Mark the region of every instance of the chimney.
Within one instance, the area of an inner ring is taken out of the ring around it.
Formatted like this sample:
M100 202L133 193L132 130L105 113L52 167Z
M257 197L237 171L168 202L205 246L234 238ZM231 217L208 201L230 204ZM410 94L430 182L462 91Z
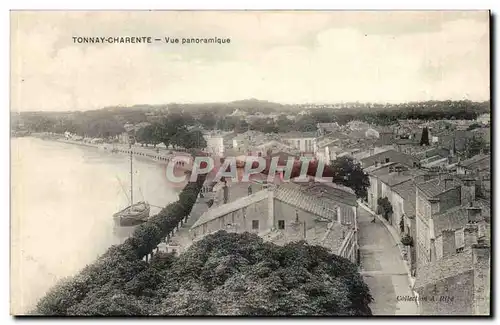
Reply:
M474 279L473 310L474 315L490 315L490 290L491 286L490 277L490 267L491 263L490 258L490 246L477 244L472 246L472 251L474 271Z
M468 223L476 223L482 220L482 214L481 216L482 209L479 207L474 207L472 202L471 202L469 207L465 208L467 209Z
M477 244L478 226L474 224L467 224L465 228L464 229L464 244L465 248L472 247L472 245Z
M440 202L439 198L432 198L428 199L431 205L431 215L435 215L439 213L440 207Z
M475 199L475 180L471 178L469 178L463 180L463 184L461 187L461 205L464 206L469 206Z
M444 258L456 253L455 230L443 230L442 233L442 257Z

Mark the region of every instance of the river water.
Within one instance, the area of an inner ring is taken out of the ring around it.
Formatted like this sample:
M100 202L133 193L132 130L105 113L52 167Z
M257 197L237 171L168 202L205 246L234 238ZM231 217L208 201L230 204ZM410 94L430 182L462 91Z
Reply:
M11 313L16 314L25 313L34 307L36 303L58 280L75 274L86 265L91 263L110 246L122 242L131 229L117 229L112 220L112 214L127 206L130 183L130 161L128 155L111 153L94 148L32 138L14 138L11 143ZM148 158L134 157L134 202L146 199L151 205L164 206L178 198L178 189L173 189L165 179L165 166ZM160 208L152 207L151 214L158 212Z

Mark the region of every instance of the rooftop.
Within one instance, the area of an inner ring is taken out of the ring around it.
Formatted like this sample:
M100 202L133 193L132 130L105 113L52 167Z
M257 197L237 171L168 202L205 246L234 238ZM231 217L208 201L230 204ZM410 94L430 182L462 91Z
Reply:
M329 220L334 220L336 217L336 211L334 207L325 200L307 193L301 189L300 185L289 183L284 183L275 190L275 199L276 199L293 206Z
M315 182L311 183L307 182L302 182L298 183L294 183L301 187L301 190L305 191L309 194L314 196L331 202L332 204L339 203L345 204L351 206L357 206L357 198L352 189L333 183L329 183Z
M408 166L413 166L413 163L418 163L418 159L415 158L410 155L396 151L396 150L391 149L386 151L361 159L361 163L365 166L370 166L378 162L385 162L387 157L389 160L389 162L394 161L405 164Z
M433 179L423 182L417 184L418 189L426 196L430 198L434 197L453 188L459 187L462 183L457 177L452 177L454 176L450 174L448 174L443 177L437 177ZM448 179L444 179L444 177L448 177Z
M201 216L191 228L197 227L205 223L238 210L242 208L261 201L268 197L268 190L262 190L251 195L240 198L232 202L215 207L210 209L201 215Z
M418 268L416 281L414 287L417 288L425 287L426 285L435 283L448 278L457 276L466 272L473 270L472 252L470 248L458 253L454 254L450 257L444 258L432 263L424 265Z
M469 169L479 169L481 170L490 168L491 162L490 155L480 154L475 156L474 156L466 160L459 162L459 166Z
M391 187L396 185L413 179L418 176L426 174L425 173L425 172L421 170L413 169L414 170L409 170L398 172L384 173L380 173L380 174L376 176L383 182Z
M433 216L434 230L434 234L438 237L442 232L444 230L455 230L463 228L468 222L468 217L467 208L462 206L458 206L448 210L446 212Z

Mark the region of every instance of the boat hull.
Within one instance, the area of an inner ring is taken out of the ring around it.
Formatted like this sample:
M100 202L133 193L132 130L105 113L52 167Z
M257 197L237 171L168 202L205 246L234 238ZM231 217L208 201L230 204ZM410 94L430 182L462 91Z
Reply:
M139 202L124 209L114 214L113 217L116 223L120 226L126 227L131 226L135 226L146 222L149 217L150 213L150 207L148 203L143 202Z

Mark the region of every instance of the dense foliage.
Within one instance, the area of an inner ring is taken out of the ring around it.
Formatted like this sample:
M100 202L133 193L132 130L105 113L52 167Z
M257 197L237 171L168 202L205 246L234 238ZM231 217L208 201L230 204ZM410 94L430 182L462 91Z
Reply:
M405 235L401 240L402 244L406 246L413 246L413 238L411 236L407 235Z
M358 120L377 125L388 125L395 124L400 119L436 120L441 119L476 119L480 114L490 112L490 101L474 102L466 100L458 101L438 101L416 102L397 104L380 104L346 103L341 108L308 108L297 105L285 105L255 100L248 100L229 103L192 104L173 104L156 106L148 105L138 105L130 107L114 107L97 110L82 112L51 113L47 112L32 112L20 113L26 129L33 132L52 132L61 133L68 131L84 136L93 137L105 137L118 135L122 132L124 123L159 122L166 118L178 126L183 125L187 126L200 125L206 129L219 129L229 131L243 132L249 129L270 133L297 131L314 131L317 123L337 122L340 126L354 120ZM265 114L275 113L275 118L259 116L247 121L243 116L230 116L236 109L248 114L254 114L258 112ZM303 110L309 113L301 116L296 114ZM152 113L147 117L146 112Z
M34 313L45 315L106 315L125 314L129 315L144 314L146 309L142 309L141 305L134 305L134 298L120 290L126 286L133 286L142 272L148 269L148 264L142 260L145 255L153 251L162 240L178 225L180 221L188 216L195 202L203 184L204 177L200 176L197 182L188 183L180 194L178 201L170 204L135 230L132 236L122 244L113 246L94 263L86 267L77 275L60 283L50 290L38 303ZM133 304L133 308L127 305Z
M378 198L377 205L378 203L378 210L377 212L383 216L388 221L393 212L393 208L388 198L386 197L383 198Z
M128 263L127 267L112 271L115 276L99 286L94 286L83 298L76 293L79 299L72 298L71 303L55 311L59 314L82 315L285 315L372 315L368 305L372 300L369 290L358 271L356 266L346 259L332 254L325 247L308 245L304 242L297 242L282 246L264 242L258 235L247 233L239 234L221 231L203 238L178 257L171 254L157 254L148 266L145 262ZM87 288L82 284L79 289Z
M429 146L430 142L429 135L429 131L427 127L424 127L422 131L422 133L420 141L420 145L422 146L427 145L425 146Z

